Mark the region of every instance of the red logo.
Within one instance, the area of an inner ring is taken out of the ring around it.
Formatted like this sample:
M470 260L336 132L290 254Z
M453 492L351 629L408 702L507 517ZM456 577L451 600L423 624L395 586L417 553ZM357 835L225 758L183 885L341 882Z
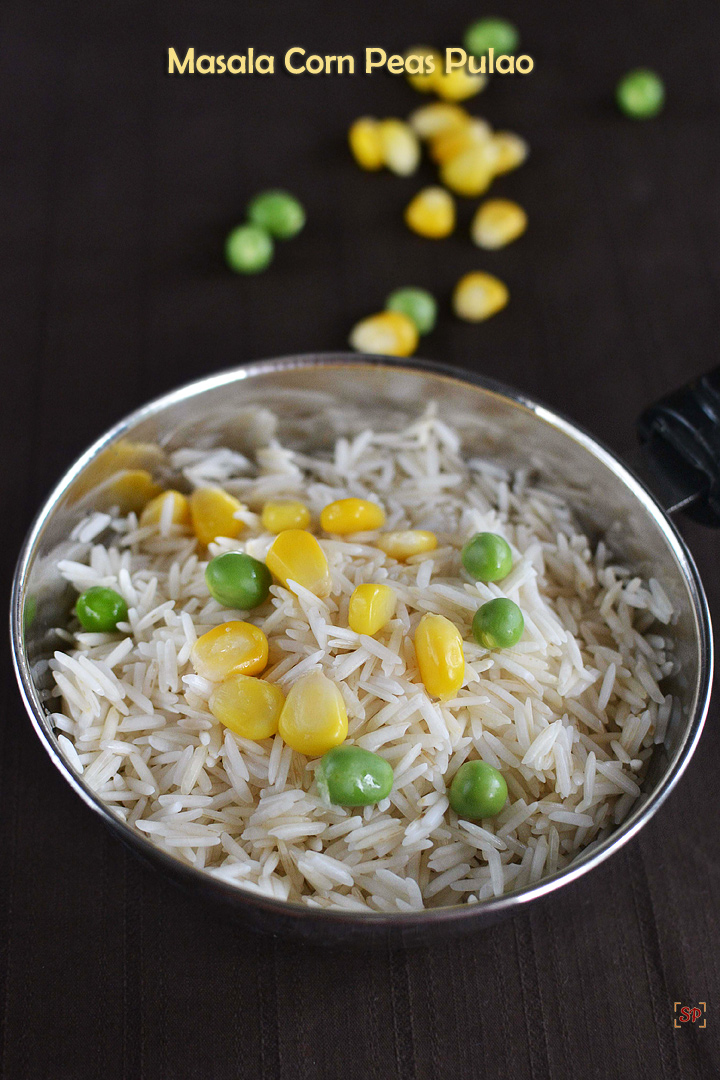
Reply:
M675 1028L679 1028L683 1025L688 1024L694 1025L700 1028L705 1028L707 1023L706 1012L706 1002L701 1002L692 1006L684 1005L680 1002L674 1002L674 1011L675 1017L673 1023ZM698 1022L702 1017L702 1023Z

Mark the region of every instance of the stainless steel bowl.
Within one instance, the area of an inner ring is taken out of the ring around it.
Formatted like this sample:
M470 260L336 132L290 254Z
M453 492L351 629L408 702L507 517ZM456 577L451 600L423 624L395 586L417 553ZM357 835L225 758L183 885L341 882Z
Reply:
M242 916L273 932L291 931L324 942L365 938L384 931L411 943L447 929L471 929L485 925L577 879L629 841L656 812L686 769L701 732L709 700L712 671L712 639L708 607L695 565L675 527L649 490L608 450L579 427L540 404L494 382L431 363L345 355L323 354L260 362L197 381L160 398L129 416L96 442L65 475L45 503L31 529L19 559L12 592L11 633L17 677L31 719L41 743L69 785L125 843L146 860L187 885L233 904ZM276 421L278 437L292 446L315 450L329 447L338 433L359 431L370 425L390 430L418 415L432 399L442 415L461 431L467 451L506 463L530 466L572 504L591 537L603 533L614 550L639 572L658 577L680 613L674 632L681 669L669 687L677 702L664 743L653 756L640 799L624 822L605 839L580 853L571 865L536 884L477 905L461 905L412 914L360 914L319 910L266 898L223 883L156 848L144 836L119 820L72 768L59 745L45 707L49 683L47 658L64 644L53 629L64 624L75 595L57 573L57 559L83 553L82 542L68 540L74 526L89 511L118 501L124 471L143 467L166 479L167 452L175 447L227 445L246 451L262 444Z

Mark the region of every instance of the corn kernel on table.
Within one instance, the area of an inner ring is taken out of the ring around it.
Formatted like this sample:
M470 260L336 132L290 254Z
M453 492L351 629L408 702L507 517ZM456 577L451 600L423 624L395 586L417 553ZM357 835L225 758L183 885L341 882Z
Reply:
M458 229L445 240L411 234L402 213L417 190L437 180L429 163L413 176L360 172L347 149L347 129L358 116L404 117L423 100L400 75L169 76L167 47L209 54L275 53L300 45L309 53L362 55L368 45L399 53L415 41L454 46L478 11L471 3L369 5L178 3L64 4L8 0L0 15L2 310L0 332L5 581L33 514L61 471L104 429L149 398L194 377L259 357L344 347L351 328L403 285L427 287L439 300L439 320L419 352L512 383L578 420L620 452L633 444L633 423L642 406L716 362L720 232L717 193L720 97L716 58L720 10L708 0L680 9L644 0L564 7L517 0L492 6L516 23L535 66L531 75L499 76L468 107L498 128L520 132L532 148L527 164L497 181L492 194L516 201L529 216L527 233L501 251L480 251L468 238L475 200L459 199ZM412 951L390 944L362 953L258 935L236 917L178 889L125 850L62 782L32 732L16 689L5 648L0 761L0 1074L6 1080L336 1080L340 1077L397 1080L708 1078L720 1075L718 711L714 704L699 749L677 790L638 839L580 882L494 928ZM234 275L223 265L223 243L256 192L279 185L295 193L308 212L305 230L278 246L273 264L257 276ZM450 309L457 279L476 269L496 275L509 288L509 305L484 324L461 322ZM624 118L612 103L616 80L639 65L656 69L666 82L666 110L653 121ZM685 523L716 617L720 611L717 535ZM678 1008L706 1003L707 1023L674 1023Z

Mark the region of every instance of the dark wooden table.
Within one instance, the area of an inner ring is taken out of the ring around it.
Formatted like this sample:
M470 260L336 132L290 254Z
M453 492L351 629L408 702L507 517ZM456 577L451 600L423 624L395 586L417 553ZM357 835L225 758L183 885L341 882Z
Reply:
M528 208L528 236L503 252L482 254L467 239L468 202L456 237L437 245L407 233L400 212L420 180L359 173L344 147L347 124L360 113L404 115L420 101L401 79L388 76L209 78L164 75L167 46L209 52L283 52L293 44L321 53L360 53L370 44L398 52L417 38L452 45L476 10L468 3L233 4L7 0L0 12L0 163L3 546L6 581L31 516L55 478L90 441L125 412L182 381L252 358L341 347L355 319L380 307L391 287L418 282L440 295L443 314L423 353L512 383L574 417L620 450L633 444L633 422L643 404L716 362L720 268L718 5L709 0L682 7L653 0L551 7L528 1L495 5L517 20L537 68L530 77L498 79L472 106L498 126L522 131L533 145L529 164L496 186ZM717 707L680 787L640 837L603 867L546 903L494 929L429 950L353 953L261 937L146 870L108 834L54 772L30 729L5 656L0 754L0 974L1 1076L7 1080L355 1079L701 1078L718 1076L720 847ZM254 191L278 183L297 192L308 208L308 229L280 251L270 273L246 280L223 269L222 240ZM475 267L493 270L510 285L508 311L477 328L449 315L449 292L460 274ZM668 105L661 119L642 125L620 118L610 100L616 77L637 64L655 65L667 79ZM720 597L716 534L686 528L717 614ZM673 1029L674 1002L707 1002L707 1027Z

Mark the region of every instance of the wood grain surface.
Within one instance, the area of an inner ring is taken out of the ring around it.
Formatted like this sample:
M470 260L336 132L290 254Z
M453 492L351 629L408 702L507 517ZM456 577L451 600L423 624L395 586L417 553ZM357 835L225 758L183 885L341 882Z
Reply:
M456 236L438 245L407 233L400 214L420 179L360 174L346 152L345 129L358 114L404 115L420 101L400 77L170 77L164 74L168 46L226 53L255 49L280 55L293 44L321 53L360 53L368 45L399 52L416 39L452 45L477 11L470 3L303 4L133 0L102 4L6 0L0 11L0 322L3 556L7 586L23 535L50 485L89 442L133 407L185 380L254 358L343 347L351 325L401 283L426 285L439 295L443 311L436 332L423 342L423 354L495 377L548 401L620 450L632 446L634 420L645 403L716 363L720 266L718 4L713 2L497 3L518 24L537 67L530 77L497 79L471 108L530 139L533 154L526 167L498 182L496 192L517 198L530 215L528 235L503 252L481 253L467 239L468 201ZM0 743L0 1075L7 1080L348 1080L707 1079L720 1075L718 716L714 705L699 750L676 791L638 839L578 884L498 927L430 949L328 950L261 936L145 869L108 834L57 775L32 733L4 651ZM255 190L278 184L294 190L308 207L308 226L299 239L280 248L271 271L241 280L222 268L222 240ZM476 267L496 272L511 288L508 310L481 327L462 324L449 315L449 294L459 275ZM656 67L667 79L667 110L646 125L622 119L611 104L618 75L642 63ZM683 525L717 614L720 601L717 534ZM707 1028L673 1027L673 1002L708 1002Z

